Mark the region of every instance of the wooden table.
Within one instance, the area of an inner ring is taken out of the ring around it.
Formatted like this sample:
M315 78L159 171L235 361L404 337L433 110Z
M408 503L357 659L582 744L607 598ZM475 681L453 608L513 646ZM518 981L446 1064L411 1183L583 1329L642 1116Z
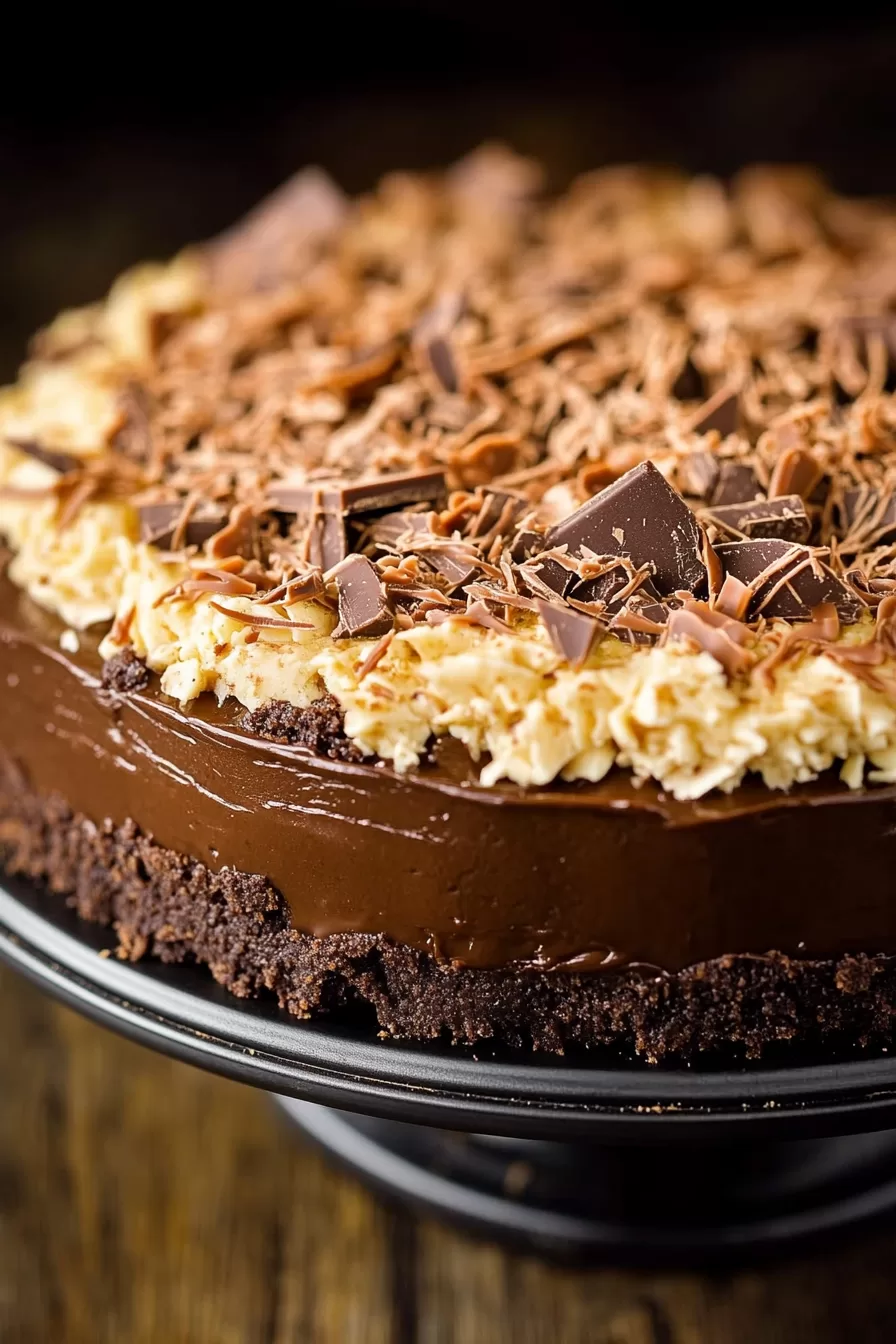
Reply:
M567 1271L504 1252L384 1205L328 1165L284 1124L264 1095L210 1076L123 1041L54 1004L4 969L0 981L0 1339L6 1344L586 1344L890 1344L896 1336L896 1233L879 1234L771 1269L715 1276Z

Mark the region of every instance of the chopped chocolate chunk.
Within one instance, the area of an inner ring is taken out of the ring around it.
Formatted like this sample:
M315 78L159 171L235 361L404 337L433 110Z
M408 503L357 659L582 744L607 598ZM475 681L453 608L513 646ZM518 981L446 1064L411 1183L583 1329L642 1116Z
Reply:
M393 627L393 617L388 605L383 587L374 567L365 556L351 555L342 561L331 574L336 585L339 621L333 633L334 638L368 638L381 636Z
M777 459L770 479L767 491L769 498L793 495L797 495L806 500L810 499L816 487L822 479L824 472L822 467L810 452L798 447L793 447L782 452Z
M421 556L424 564L437 573L446 581L448 591L453 591L465 585L481 572L482 567L475 557L468 557L459 546L451 550L446 547L426 551Z
M345 734L343 713L335 698L328 693L305 708L299 708L283 700L270 701L253 711L246 711L240 716L239 727L275 743L301 746L336 760L357 762L363 759L361 752Z
M679 460L677 467L679 485L685 494L702 500L707 499L711 496L719 479L720 470L719 461L713 453L703 450L691 452Z
M19 451L55 471L64 474L76 470L83 465L83 460L73 455L57 450L53 450L45 447L36 441L28 439L7 438L7 442Z
M574 667L580 667L587 658L601 628L597 620L591 616L564 606L537 599L538 612L556 652Z
M517 532L511 547L511 558L515 564L520 564L534 556L544 547L545 541L544 535L533 530L523 529Z
M142 505L138 510L142 540L164 550L170 548L176 539L175 535L179 530L182 534L181 546L200 546L225 526L228 520L225 513L207 509L197 510L189 515L184 526L177 527L184 513L185 501L177 501Z
M704 522L713 524L726 534L735 537L739 534L748 539L763 538L776 538L796 542L806 542L810 534L811 525L799 493L766 500L760 499L749 502L715 506L700 515Z
M378 518L371 524L367 535L375 544L390 550L406 537L410 539L416 536L434 535L431 530L427 514L397 511Z
M896 543L896 496L892 492L876 490L868 485L844 492L839 512L841 527L846 539L866 549Z
M748 613L751 617L764 616L799 621L810 620L813 609L823 603L833 603L843 623L854 623L861 615L863 604L857 595L809 548L778 539L769 538L719 544L716 549L726 573L748 585L752 593Z
M763 492L753 467L746 463L731 461L720 462L718 480L711 497L711 506L734 504L749 502L762 496Z
M682 590L696 592L705 585L705 571L701 558L701 535L699 525L684 500L668 483L652 462L647 461L635 467L548 532L545 542L549 548L566 544L574 555L584 546L599 555L625 555L637 566L651 563L657 588L662 592Z
M344 559L348 552L348 545L342 512L324 511L317 511L308 519L305 547L308 562L326 572L332 569Z
M132 647L128 646L104 662L102 672L102 683L103 687L123 694L144 689L149 685L149 672L145 661L138 656Z
M704 434L712 430L717 431L723 438L737 432L739 424L739 409L738 394L722 389L711 397L700 411L696 419L692 421L690 427L697 433Z
M245 218L207 245L206 256L215 288L227 296L247 291L268 289L296 274L310 247L333 234L343 222L348 210L347 199L331 178L319 168L309 167L297 173L270 195Z

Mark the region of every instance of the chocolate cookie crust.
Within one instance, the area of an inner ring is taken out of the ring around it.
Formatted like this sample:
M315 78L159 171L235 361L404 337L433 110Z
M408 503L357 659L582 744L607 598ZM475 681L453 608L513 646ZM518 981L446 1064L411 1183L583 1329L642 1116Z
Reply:
M778 954L719 958L671 975L633 967L606 975L458 968L381 936L342 933L317 939L291 929L284 901L265 878L228 869L215 874L199 862L157 844L131 821L98 826L74 812L60 795L37 795L9 761L0 770L0 845L6 870L46 884L87 920L115 927L121 957L135 962L148 954L171 964L192 960L208 967L216 980L239 998L274 995L280 1006L298 1018L373 1009L380 1031L397 1038L434 1039L444 1035L461 1044L494 1039L503 1044L560 1053L571 1047L610 1047L653 1061L696 1058L706 1051L756 1059L772 1045L846 1052L886 1041L896 1007L896 959L863 955L801 962Z

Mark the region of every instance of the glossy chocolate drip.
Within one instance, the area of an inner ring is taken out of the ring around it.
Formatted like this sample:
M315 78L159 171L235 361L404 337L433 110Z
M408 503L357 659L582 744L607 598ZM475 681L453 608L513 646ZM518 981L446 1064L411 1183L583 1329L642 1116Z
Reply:
M526 792L510 787L485 790L473 782L466 753L448 743L435 766L402 778L384 766L344 764L257 739L235 727L238 709L206 702L187 714L153 690L121 696L101 687L99 658L91 647L72 657L58 649L60 626L4 584L0 633L0 744L41 792L57 791L96 822L132 818L160 843L217 869L225 865L267 875L286 896L297 928L315 935L352 931L375 933L479 968L515 964L598 970L633 961L672 970L727 953L779 951L815 958L853 951L896 952L896 788L853 793L842 787L814 786L786 796L756 786L694 804L675 803L648 786L637 791L622 773L599 785L578 785Z

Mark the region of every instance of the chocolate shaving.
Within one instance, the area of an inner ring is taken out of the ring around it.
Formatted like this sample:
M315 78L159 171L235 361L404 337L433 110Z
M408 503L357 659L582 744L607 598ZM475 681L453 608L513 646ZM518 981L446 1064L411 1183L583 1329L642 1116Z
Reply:
M782 452L776 462L770 478L767 492L769 499L795 495L808 501L824 475L823 468L811 453L801 448L795 447Z
M669 640L685 639L711 655L723 668L727 676L731 677L747 670L756 662L755 655L742 645L749 633L746 626L699 602L686 602L681 608L671 611L667 620L665 638Z
M192 501L185 515L185 502L180 500L140 505L138 510L141 540L163 550L177 549L181 546L201 546L227 523L226 515L216 512L196 511L196 503ZM176 539L179 547L174 547Z
M239 623L261 628L266 627L288 629L314 629L312 624L279 617L273 617L251 612L240 611L221 605L212 598L208 604L215 610Z
M20 452L61 474L65 474L77 470L84 465L84 460L73 455L57 450L49 449L34 440L13 438L9 437L6 441Z

